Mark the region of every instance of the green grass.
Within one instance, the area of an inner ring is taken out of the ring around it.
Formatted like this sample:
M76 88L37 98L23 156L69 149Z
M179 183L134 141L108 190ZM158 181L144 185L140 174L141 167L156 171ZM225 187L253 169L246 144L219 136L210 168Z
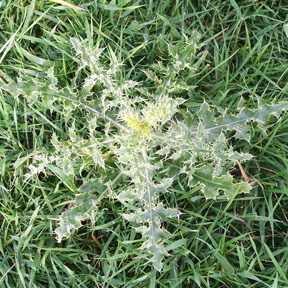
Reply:
M108 173L89 163L75 175L68 177L61 170L49 171L26 180L25 175L34 158L52 149L51 138L54 132L61 142L68 140L72 125L82 138L88 138L86 119L96 116L88 113L84 103L69 113L56 101L50 109L39 101L20 96L16 97L0 88L0 287L189 287L288 287L288 187L288 129L288 115L284 112L279 120L271 119L267 135L263 135L258 127L254 127L250 143L232 138L230 144L238 151L248 152L256 157L242 165L247 174L256 184L250 194L238 195L234 201L228 202L220 197L218 201L206 200L198 187L187 189L185 179L175 179L171 193L162 197L172 208L176 204L182 213L179 219L169 218L162 224L174 235L167 240L166 247L171 256L165 258L162 273L157 272L139 251L141 237L121 215L126 212L124 206L108 197L103 197L93 220L86 220L81 228L59 244L55 239L56 219L69 207L83 181L101 176L114 182L117 191L130 184L111 161ZM184 50L182 41L196 30L200 33L202 46L190 61L199 67L194 72L181 71L177 84L186 83L191 89L171 89L171 96L185 98L184 108L195 113L205 99L211 106L235 112L240 98L244 98L248 107L255 107L258 96L267 102L287 100L288 41L282 26L287 22L288 8L284 1L260 1L254 0L228 1L148 1L72 1L75 5L85 8L86 12L47 1L0 1L0 87L17 78L26 80L45 79L48 69L53 66L59 87L82 87L90 69L77 70L81 61L76 56L69 37L85 40L88 47L104 48L101 59L104 68L112 61L124 63L115 77L120 81L132 80L140 82L142 86L128 93L131 99L161 94L161 90L151 75L154 70L159 78L169 79L164 70L172 63L167 45L172 44ZM98 116L95 135L104 140L107 122ZM229 167L236 179L241 179L239 168L230 163ZM106 115L114 119L115 110L111 109ZM103 90L98 87L92 91L98 96ZM161 60L163 64L162 70L157 63Z

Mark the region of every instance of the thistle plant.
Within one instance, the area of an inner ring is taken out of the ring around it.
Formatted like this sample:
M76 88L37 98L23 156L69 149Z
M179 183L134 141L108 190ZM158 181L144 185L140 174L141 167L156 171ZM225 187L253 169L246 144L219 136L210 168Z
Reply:
M227 167L232 163L250 160L253 156L248 153L236 151L229 143L232 131L234 139L241 139L249 142L251 129L257 125L265 135L267 128L266 123L272 115L279 117L282 111L288 108L288 102L273 103L269 105L259 98L256 106L252 108L246 107L244 99L239 100L238 111L231 113L227 110L211 107L205 100L196 114L185 107L185 99L178 96L180 92L194 89L189 84L189 79L195 75L200 62L204 59L205 52L198 62L194 61L196 52L202 47L199 43L200 35L195 32L192 36L175 45L169 44L168 49L171 59L168 67L161 61L143 73L153 84L151 89L142 87L141 82L126 80L121 77L121 68L125 63L118 63L114 56L109 64L102 58L103 48L89 46L86 42L71 37L71 44L74 50L78 65L77 73L70 85L61 85L57 80L53 66L48 70L44 78L30 79L20 78L15 82L10 82L1 88L12 94L17 102L21 98L33 109L39 109L35 105L41 103L43 109L61 112L70 127L65 140L61 139L61 131L57 131L50 137L52 149L43 149L31 158L25 178L26 182L42 173L59 177L68 188L75 192L75 198L68 209L60 215L55 233L59 242L81 227L84 220L92 219L97 212L97 208L104 198L112 199L122 204L126 212L121 214L124 220L130 222L133 229L143 237L139 250L153 265L156 270L161 271L163 258L169 255L165 247L168 238L173 240L173 231L167 231L162 223L168 218L181 218L181 207L169 207L165 201L164 194L170 193L175 181L183 178L187 189L199 186L206 199L216 199L220 195L231 201L240 193L248 193L252 188L248 182L234 180ZM86 125L80 132L75 125L75 121L71 121L71 115L76 114L79 108L86 112ZM95 176L81 176L91 166L97 167ZM85 82L79 84L78 77L80 73L86 73ZM80 186L76 185L75 178L84 180Z

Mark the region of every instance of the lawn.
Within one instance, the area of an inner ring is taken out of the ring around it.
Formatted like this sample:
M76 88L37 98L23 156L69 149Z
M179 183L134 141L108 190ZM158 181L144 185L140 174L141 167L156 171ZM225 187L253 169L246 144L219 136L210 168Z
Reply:
M288 50L287 1L227 0L196 1L110 0L88 1L34 0L30 1L0 0L0 284L1 288L75 287L80 288L109 287L188 287L246 287L288 287L288 115Z

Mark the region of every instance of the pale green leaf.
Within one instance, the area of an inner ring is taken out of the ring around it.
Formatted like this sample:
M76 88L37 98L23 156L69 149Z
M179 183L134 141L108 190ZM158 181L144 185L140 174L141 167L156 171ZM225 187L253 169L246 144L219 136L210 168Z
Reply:
M240 110L238 114L227 113L227 111L221 113L222 115L216 118L217 109L211 109L206 101L204 102L201 107L197 114L200 120L201 129L198 129L198 137L202 137L202 141L213 141L217 137L224 131L236 131L235 138L244 139L250 141L250 129L249 123L253 122L257 123L262 132L266 134L266 129L264 125L267 120L273 115L279 118L282 111L287 110L288 108L288 102L282 101L276 104L275 103L269 104L265 104L262 99L258 98L258 107L255 109L251 109L244 107ZM243 106L243 103L240 104Z
M78 10L87 11L87 10L80 7L74 5L66 1L62 0L50 0L48 1L63 5L64 6Z
M58 242L61 242L63 237L69 237L72 231L79 229L82 225L82 221L91 218L92 212L96 210L96 205L99 197L91 193L85 193L77 196L74 202L73 207L66 211L60 216L58 228L55 231L57 238Z
M283 27L285 33L288 38L288 23L285 23Z
M218 196L220 191L224 192L228 199L234 198L237 194L242 193L248 193L252 188L252 186L245 182L233 183L233 179L231 175L227 174L219 177L213 177L214 169L213 165L208 165L200 168L195 169L194 173L193 173L189 182L189 186L196 187L194 186L200 185L203 193L206 199L214 199Z

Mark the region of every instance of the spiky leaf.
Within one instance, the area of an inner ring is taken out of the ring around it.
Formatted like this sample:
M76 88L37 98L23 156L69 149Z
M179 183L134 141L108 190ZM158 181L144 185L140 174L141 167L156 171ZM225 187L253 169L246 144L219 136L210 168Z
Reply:
M233 183L233 179L231 175L227 173L227 174L222 176L216 177L213 176L214 172L214 168L213 165L208 165L200 168L195 169L194 173L193 173L189 182L189 186L194 186L200 185L203 193L206 199L214 199L218 196L220 191L224 192L228 199L234 198L237 194L242 193L248 193L252 188L252 186L246 182Z
M222 115L216 118L216 114L219 114L219 110L210 108L207 102L203 103L200 109L197 113L200 121L200 125L201 129L199 129L200 134L208 141L212 141L220 135L223 131L227 131L232 130L236 131L235 138L244 139L250 142L250 136L249 132L251 128L249 124L251 122L257 123L259 128L261 129L263 133L266 133L266 129L264 125L267 120L273 115L279 118L281 112L288 109L288 102L283 101L276 104L274 103L270 104L265 104L262 99L258 98L258 107L255 109L250 109L246 107L242 107L238 114L227 113L227 111L221 113Z
M72 231L79 229L82 225L82 221L91 218L92 213L97 210L97 205L101 199L101 195L106 187L99 179L96 179L86 182L79 188L79 192L83 193L76 196L75 200L71 202L72 207L61 214L59 218L59 225L55 232L56 233L58 242L61 242L63 237L69 237ZM99 195L92 194L92 192L96 192L100 193L100 197Z

